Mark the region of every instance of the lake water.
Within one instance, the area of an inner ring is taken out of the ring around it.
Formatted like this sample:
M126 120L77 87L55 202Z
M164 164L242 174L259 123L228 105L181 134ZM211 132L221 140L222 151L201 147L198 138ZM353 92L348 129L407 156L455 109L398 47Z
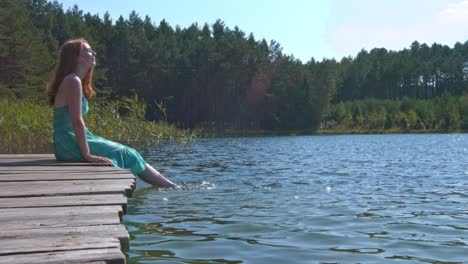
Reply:
M143 151L144 156L161 172L182 186L182 190L155 190L139 180L133 198L129 199L129 210L124 219L131 236L130 263L415 263L468 262L468 134L433 134L429 135L361 135L228 138L199 139L185 147L169 145Z

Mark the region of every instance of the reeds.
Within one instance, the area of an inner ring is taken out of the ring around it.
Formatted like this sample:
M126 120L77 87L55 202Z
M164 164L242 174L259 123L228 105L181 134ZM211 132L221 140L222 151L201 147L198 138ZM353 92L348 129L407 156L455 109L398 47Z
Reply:
M135 147L149 147L168 140L175 141L181 144L186 144L197 136L197 132L177 129L176 127L165 122L150 122L145 119L146 105L135 97L121 101L105 101L93 100L90 104L90 112L84 117L86 125L91 132L102 137ZM53 153L52 143L53 121L52 108L44 103L39 103L31 99L0 98L0 153Z
M28 153L51 152L52 148L52 109L46 105L41 105L36 103L30 99L26 99L2 98L0 101L0 153Z

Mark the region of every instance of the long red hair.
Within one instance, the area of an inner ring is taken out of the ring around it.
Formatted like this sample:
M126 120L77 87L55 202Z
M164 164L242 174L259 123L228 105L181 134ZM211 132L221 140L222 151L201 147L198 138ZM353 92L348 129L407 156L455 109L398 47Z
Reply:
M78 62L79 57L84 43L88 43L85 39L81 38L78 39L68 40L61 46L59 54L58 62L55 69L53 79L51 84L48 89L49 105L53 106L55 101L55 96L57 95L58 89L62 82L65 77L69 74L75 72ZM91 80L92 82L93 68L91 66L82 82L82 89L83 93L89 101L92 97L96 94L92 87Z

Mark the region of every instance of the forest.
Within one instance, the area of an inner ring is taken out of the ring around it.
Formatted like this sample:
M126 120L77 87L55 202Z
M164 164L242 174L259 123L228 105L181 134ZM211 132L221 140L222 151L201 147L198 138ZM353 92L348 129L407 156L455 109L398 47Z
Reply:
M340 59L312 58L305 62L282 52L281 44L273 40L257 39L252 33L248 34L237 27L228 28L221 19L203 25L193 24L185 28L169 25L164 19L157 22L133 12L126 18L121 16L113 22L108 12L101 15L86 13L77 6L66 10L60 3L43 0L1 0L0 5L0 97L31 98L46 103L46 89L54 68L60 45L68 39L84 37L98 54L93 83L100 99L121 100L138 96L146 105L146 119L166 121L181 128L256 130L275 131L359 130L369 131L390 129L403 130L450 131L468 130L468 40L462 39L452 47L435 43L429 45L415 41L407 48L398 51L376 48L369 51L363 49L358 54ZM315 34L311 28L306 34Z

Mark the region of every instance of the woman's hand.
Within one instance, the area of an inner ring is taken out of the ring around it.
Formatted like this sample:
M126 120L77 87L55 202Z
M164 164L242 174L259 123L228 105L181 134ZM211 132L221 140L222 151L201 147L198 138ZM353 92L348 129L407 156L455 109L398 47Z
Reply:
M111 160L105 157L92 155L88 155L84 157L86 161L87 161L91 163L102 163L111 164L112 162Z

